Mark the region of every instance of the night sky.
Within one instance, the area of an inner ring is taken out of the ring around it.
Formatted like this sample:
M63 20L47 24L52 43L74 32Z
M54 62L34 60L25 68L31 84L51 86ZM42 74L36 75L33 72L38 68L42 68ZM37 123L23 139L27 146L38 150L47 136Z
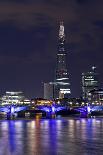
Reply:
M31 98L43 96L43 82L53 81L55 74L56 58L58 43L58 35L59 23L62 19L64 21L66 38L66 48L68 55L67 60L68 70L70 75L71 89L72 93L72 97L79 97L81 94L81 73L89 71L93 65L97 66L97 70L99 74L99 79L101 83L101 87L103 87L103 0L0 0L0 95L4 94L6 90L11 91L23 91L26 96Z

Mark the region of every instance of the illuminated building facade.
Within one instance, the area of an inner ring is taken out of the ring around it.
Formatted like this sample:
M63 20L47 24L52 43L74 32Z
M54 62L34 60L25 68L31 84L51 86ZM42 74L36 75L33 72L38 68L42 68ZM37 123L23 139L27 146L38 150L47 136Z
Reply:
M103 105L103 89L94 89L90 91L89 94L89 100L92 104L99 105Z
M57 98L66 98L70 97L71 92L70 89L69 77L67 68L66 61L67 55L65 49L65 38L64 27L63 22L60 22L59 37L59 44L57 56L56 74L55 80L54 82L55 90L54 97Z
M23 92L9 92L7 91L5 95L3 95L1 100L2 104L3 105L7 105L12 104L16 105L17 104L30 104L30 100L26 99L23 94Z
M89 92L94 89L97 89L99 85L98 84L97 75L96 70L95 72L96 67L92 67L92 71L86 73L82 73L82 88L83 98L88 100L89 98Z

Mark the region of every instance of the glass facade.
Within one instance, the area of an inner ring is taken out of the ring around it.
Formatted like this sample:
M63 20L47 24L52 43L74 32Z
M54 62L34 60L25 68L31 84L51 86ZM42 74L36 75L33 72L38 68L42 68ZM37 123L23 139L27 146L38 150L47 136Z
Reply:
M57 56L57 60L56 71L56 76L54 84L55 83L54 87L55 85L55 92L54 94L55 98L67 98L69 97L71 93L70 88L69 77L67 67L66 61L67 55L65 51L65 40L64 27L63 22L60 23L59 36L59 44Z
M82 73L82 87L83 97L84 99L88 99L89 97L89 92L94 89L97 89L98 87L97 73L96 72L94 67L92 67L92 71L86 73Z
M54 99L54 84L51 82L47 83L44 83L44 99Z

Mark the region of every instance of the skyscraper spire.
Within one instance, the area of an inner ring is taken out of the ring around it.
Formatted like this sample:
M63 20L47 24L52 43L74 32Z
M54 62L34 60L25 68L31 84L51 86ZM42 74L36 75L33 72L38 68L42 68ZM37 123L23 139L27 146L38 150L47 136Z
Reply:
M59 53L63 53L61 52L65 51L65 46L64 48L65 44L64 46L65 42L65 37L64 26L63 22L64 21L60 22L59 33Z
M60 23L59 35L59 39L61 39L62 37L63 41L65 36L64 31L64 26L63 21L61 22Z

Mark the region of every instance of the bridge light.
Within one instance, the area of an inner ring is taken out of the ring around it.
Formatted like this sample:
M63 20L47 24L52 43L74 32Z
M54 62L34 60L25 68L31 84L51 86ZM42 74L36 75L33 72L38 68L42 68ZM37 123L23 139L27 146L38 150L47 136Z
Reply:
M70 105L72 105L72 102L70 102Z
M53 106L52 108L52 112L55 112L55 107Z
M76 105L80 104L78 103L77 101Z
M56 102L59 104L60 104L60 101Z
M84 102L82 102L82 105L84 105Z
M87 110L89 114L91 111L91 109L88 105Z
M11 113L13 114L15 112L15 108L13 107L11 107Z

